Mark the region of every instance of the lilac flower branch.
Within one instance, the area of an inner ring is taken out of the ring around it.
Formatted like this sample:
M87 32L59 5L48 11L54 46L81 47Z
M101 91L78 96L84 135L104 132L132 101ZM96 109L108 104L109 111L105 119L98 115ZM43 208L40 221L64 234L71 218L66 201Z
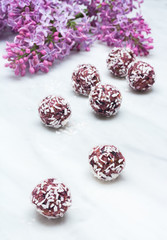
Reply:
M87 0L38 0L35 2L31 0L0 0L0 32L7 26L19 34L15 38L13 43L7 43L7 55L3 57L9 61L5 66L14 69L16 75L25 76L27 68L31 74L39 71L48 72L50 67L56 59L62 59L69 54L73 49L89 51L92 44L96 39L106 43L110 46L127 46L133 49L137 55L145 55L149 54L149 50L153 48L152 43L153 41L151 37L147 37L150 33L150 28L144 20L140 13L139 8L142 1L138 0L100 0L95 0L91 1ZM129 14L136 10L136 15L133 17L129 17Z

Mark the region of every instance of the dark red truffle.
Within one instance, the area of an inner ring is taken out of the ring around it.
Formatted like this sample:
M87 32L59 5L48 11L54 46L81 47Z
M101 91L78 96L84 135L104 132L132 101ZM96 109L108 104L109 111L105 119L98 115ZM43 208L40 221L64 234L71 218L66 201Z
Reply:
M114 146L112 145L106 145L102 146L98 146L93 148L92 151L89 156L89 163L93 172L94 176L102 180L109 181L114 179L117 178L124 168L125 164L125 159L121 152Z
M98 71L95 66L88 64L81 64L83 65L79 65L75 70L72 75L72 85L75 92L82 95L88 96L91 90L91 88L100 82L100 77Z
M109 117L116 114L121 106L122 98L120 91L116 89L117 88L113 86L108 84L105 85L99 84L93 88L89 96L90 104L95 113L100 114L98 115Z
M32 203L36 205L36 210L42 215L48 218L54 218L63 217L69 206L70 208L71 204L71 195L69 189L62 183L53 178L45 180L44 181L36 186L32 192Z
M50 95L51 96L48 96L44 99L42 101L39 106L38 111L41 119L44 124L49 127L58 128L63 127L68 121L69 117L71 114L70 106L69 105L65 100L64 98Z
M118 77L125 77L127 74L127 68L130 63L135 60L135 55L133 51L131 49L127 48L120 48L114 47L110 53L109 54L107 60L107 66L109 71L114 75Z
M147 63L142 61L136 61L132 63L129 66L128 70L127 79L131 88L137 91L145 91L149 90L154 83L155 81L155 73L153 67Z

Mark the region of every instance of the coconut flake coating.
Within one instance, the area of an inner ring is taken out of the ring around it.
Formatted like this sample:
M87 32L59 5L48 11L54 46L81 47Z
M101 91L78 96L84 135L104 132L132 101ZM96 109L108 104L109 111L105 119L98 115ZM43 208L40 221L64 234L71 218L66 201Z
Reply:
M88 96L91 90L91 88L100 82L100 76L98 72L98 71L95 66L88 64L81 64L83 65L79 65L74 71L72 75L72 85L75 92L82 95Z
M114 146L112 145L106 145L102 146L98 146L93 148L92 151L89 156L89 163L93 172L94 176L102 180L109 181L114 179L117 178L124 168L125 164L125 159L121 152Z
M70 208L71 204L71 195L69 189L62 183L53 178L45 180L44 181L36 186L32 192L32 203L36 206L36 210L42 215L48 218L54 218L63 217L69 206Z
M154 83L155 81L155 73L153 67L147 63L142 61L136 61L132 63L129 66L128 70L127 79L131 88L137 91L145 91L149 90Z
M98 115L109 117L116 114L121 106L122 98L120 91L116 89L117 88L109 84L104 85L100 84L99 84L93 88L89 96L90 104L95 113L100 114Z
M49 127L58 128L63 127L68 121L68 119L71 114L70 106L69 105L65 100L64 98L50 95L51 96L48 96L44 99L42 101L39 106L38 111L41 119L44 124Z
M107 60L107 66L109 71L114 75L118 77L125 77L127 74L127 69L130 63L135 60L135 55L133 51L131 49L127 48L120 48L114 47L110 53L109 54Z

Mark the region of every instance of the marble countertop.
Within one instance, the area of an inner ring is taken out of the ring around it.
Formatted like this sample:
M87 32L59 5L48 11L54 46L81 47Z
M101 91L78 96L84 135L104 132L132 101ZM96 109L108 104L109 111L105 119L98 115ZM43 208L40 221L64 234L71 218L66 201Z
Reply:
M11 70L3 68L4 60L0 57L0 134L1 138L0 153L0 240L33 240L37 239L78 240L106 239L123 240L167 240L167 234L167 143L167 81L166 77L167 59L166 49L167 37L166 19L167 13L167 1L145 0L143 7L143 14L152 27L152 32L155 42L155 48L147 58L141 58L155 67L156 75L156 82L152 90L144 94L135 93L128 86L126 80L113 79L106 68L105 60L110 49L106 45L95 43L90 52L73 53L62 62L52 68L48 74L29 75L23 78L16 78ZM99 69L103 83L110 83L116 86L121 92L123 96L122 106L118 114L113 118L101 119L93 114L87 98L76 96L73 92L71 85L71 76L73 69L80 63L92 63ZM30 202L30 195L32 190L40 181L50 177L57 177L67 184L72 193L73 204L64 218L56 220L48 220L38 214ZM89 170L88 159L88 154L91 148L99 144L112 144L118 147L126 158L126 169L116 181L108 183L101 182L93 177ZM40 100L50 94L61 95L70 102L72 110L72 117L67 127L56 131L45 127L41 124L37 110ZM5 40L11 40L14 36L0 37L1 56L5 51Z

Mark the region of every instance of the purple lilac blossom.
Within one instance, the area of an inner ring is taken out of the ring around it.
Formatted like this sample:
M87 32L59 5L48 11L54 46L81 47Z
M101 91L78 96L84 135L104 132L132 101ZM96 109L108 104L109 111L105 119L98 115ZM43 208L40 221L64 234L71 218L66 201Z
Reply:
M140 12L140 8L141 0L85 0L38 0L34 1L30 0L0 0L0 31L4 30L4 26L9 26L14 32L18 33L12 44L8 42L6 47L7 55L3 57L9 62L5 66L14 69L16 75L24 76L28 69L31 74L39 71L48 72L50 67L56 59L60 60L69 55L72 49L89 51L92 44L96 39L106 43L110 46L114 46L123 47L127 46L134 50L137 55L147 55L152 48L152 38L147 36L150 34L150 28L144 20ZM129 16L133 13L133 18Z

